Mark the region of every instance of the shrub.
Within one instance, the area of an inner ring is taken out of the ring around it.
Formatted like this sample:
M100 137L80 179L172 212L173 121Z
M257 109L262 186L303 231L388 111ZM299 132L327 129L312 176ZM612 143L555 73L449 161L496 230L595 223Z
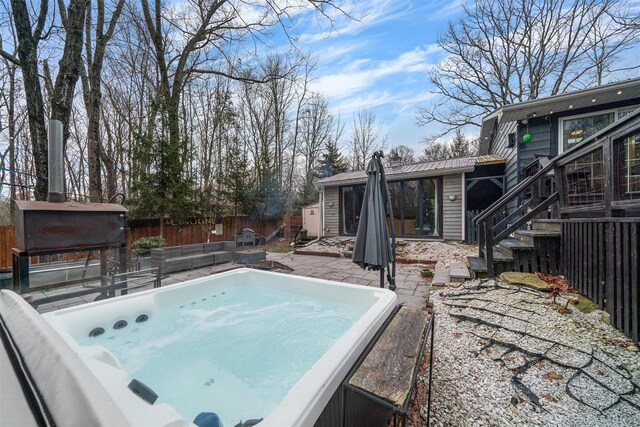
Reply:
M161 248L166 246L163 236L155 236L149 237L141 238L133 242L132 246L132 250L136 255L141 256L147 256L151 254L151 249L156 248Z

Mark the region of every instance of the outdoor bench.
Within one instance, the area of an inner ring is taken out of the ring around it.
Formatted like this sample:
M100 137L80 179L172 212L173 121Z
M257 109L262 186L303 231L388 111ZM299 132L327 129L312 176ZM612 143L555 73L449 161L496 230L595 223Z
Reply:
M151 265L154 267L159 267L162 274L170 273L204 267L233 261L233 255L235 248L235 242L231 241L217 242L185 245L172 247L151 249Z

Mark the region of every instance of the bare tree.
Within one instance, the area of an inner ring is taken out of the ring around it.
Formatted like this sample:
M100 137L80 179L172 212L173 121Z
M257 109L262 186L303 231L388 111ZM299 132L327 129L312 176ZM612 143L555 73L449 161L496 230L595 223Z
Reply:
M415 151L411 147L404 145L397 145L399 146L392 147L384 158L386 164L390 166L390 159L396 157L397 157L400 165L415 163Z
M382 134L383 129L381 124L377 122L376 115L371 108L361 110L354 115L353 131L350 143L352 168L354 170L364 170L374 151L383 150L386 143L386 135Z
M448 56L429 75L440 97L429 105L420 107L416 114L419 125L437 124L442 128L432 138L441 137L453 130L469 126L479 126L483 116L502 106L601 83L605 77L616 70L612 65L622 52L635 44L639 35L629 20L625 18L628 14L625 2L614 0L549 0L541 2L534 0L477 0L473 4L464 6L464 16L449 25L445 33L439 37L438 44Z
M478 151L478 143L477 139L473 139L466 137L460 129L456 129L454 138L450 141L446 142L442 142L439 140L426 141L426 146L420 159L423 161L434 161L453 158L467 157L477 155Z
M89 6L85 21L85 56L84 61L86 68L82 67L81 72L84 103L88 119L87 144L89 176L89 192L90 200L94 202L102 202L101 160L104 160L107 172L108 190L107 194L108 198L112 197L116 191L114 163L107 157L103 153L100 135L100 124L102 91L101 87L102 81L102 73L107 45L113 36L116 26L126 0L117 0L109 21L105 29L106 19L105 4L104 0L98 0L95 5L95 9ZM94 23L93 16L94 9L96 17Z

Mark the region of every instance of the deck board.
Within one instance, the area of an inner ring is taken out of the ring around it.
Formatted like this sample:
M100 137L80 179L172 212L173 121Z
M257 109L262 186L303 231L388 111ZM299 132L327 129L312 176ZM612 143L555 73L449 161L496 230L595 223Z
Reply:
M423 336L428 324L429 313L423 310L407 307L402 307L390 323L361 365L351 378L349 384L376 396L399 408L402 407L410 392L414 369L417 365Z

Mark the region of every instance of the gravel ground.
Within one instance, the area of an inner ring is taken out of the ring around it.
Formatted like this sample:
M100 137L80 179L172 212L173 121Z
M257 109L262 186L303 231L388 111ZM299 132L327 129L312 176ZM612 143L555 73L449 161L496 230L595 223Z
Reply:
M491 281L482 284L478 281L471 281L458 288L433 289L431 298L436 314L436 327L431 418L432 426L636 426L640 425L640 354L637 347L618 331L602 322L600 310L586 315L569 305L571 313L561 314L551 300L544 294ZM558 302L564 306L567 298L559 297Z
M472 245L456 242L426 241L415 241L398 239L397 250L398 259L429 264L436 263L436 269L447 267L450 262L466 262L466 256L475 256L479 253L477 245ZM347 237L335 237L331 238L324 238L319 241L305 247L300 250L305 251L314 252L337 253L341 255L353 245L353 238Z

